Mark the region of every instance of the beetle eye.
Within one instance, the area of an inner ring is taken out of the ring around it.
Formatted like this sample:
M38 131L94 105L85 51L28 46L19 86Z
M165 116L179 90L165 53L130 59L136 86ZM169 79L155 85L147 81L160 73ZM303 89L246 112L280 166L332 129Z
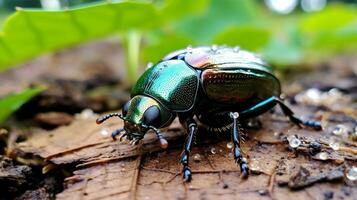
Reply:
M158 107L156 106L151 106L146 110L144 114L144 118L143 121L145 125L149 125L158 126L160 125L160 111Z
M130 101L129 101L123 106L122 111L123 116L126 116L127 113L130 105Z

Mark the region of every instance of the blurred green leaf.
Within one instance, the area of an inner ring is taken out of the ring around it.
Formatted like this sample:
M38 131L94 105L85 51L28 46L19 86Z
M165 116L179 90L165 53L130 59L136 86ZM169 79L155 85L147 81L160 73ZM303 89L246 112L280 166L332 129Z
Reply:
M239 0L211 0L207 11L200 15L187 16L178 22L175 28L176 33L182 34L193 39L195 41L200 44L210 44L215 36L225 30L229 27L235 26L239 26L243 24L247 24L255 22L259 23L259 7L255 1Z
M215 44L225 44L233 46L238 45L242 48L249 50L257 50L263 47L269 42L270 38L270 33L268 29L264 28L256 27L258 26L244 25L246 26L233 27L223 32L218 34L213 40Z
M42 88L35 88L31 89L27 89L18 93L6 96L0 99L0 124L4 122L10 115L18 109L25 103L33 97L35 96L43 90Z
M194 0L196 1L188 0L164 0L164 4L160 10L160 19L164 22L168 23L172 23L175 20L180 19L186 17L191 14L197 15L202 13L207 10L206 9L209 4L209 0ZM185 9L180 9L180 8L184 8Z
M165 55L171 52L171 51L185 48L190 44L194 45L193 41L191 38L183 36L183 35L172 33L159 33L155 32L155 33L150 34L145 45L144 45L142 53L142 57L145 62L154 62L158 61Z
M323 10L319 12L315 12L310 14L302 14L300 21L298 25L302 33L307 33L314 34L327 31L328 32L333 32L333 31L351 23L356 22L357 16L356 8L352 7L352 8L345 5L334 4L330 5Z
M333 54L341 54L347 50L356 49L357 41L357 16L356 7L339 4L332 4L322 11L301 16L300 21L297 28L300 32L300 36L303 42L303 48L302 49L306 55L304 59L307 60L319 60L327 58Z
M299 47L288 42L277 38L273 38L269 43L263 50L262 52L262 56L269 62L275 64L277 67L282 68L286 67L286 65L289 65L296 64L300 63L304 56L302 51Z
M111 34L118 31L126 31L134 28L137 30L143 30L157 26L158 20L158 13L153 4L147 3L123 2L117 3L105 3L73 9L62 11L24 10L18 10L6 20L3 31L0 35L0 71L9 68L9 66L40 54L81 43L89 40Z

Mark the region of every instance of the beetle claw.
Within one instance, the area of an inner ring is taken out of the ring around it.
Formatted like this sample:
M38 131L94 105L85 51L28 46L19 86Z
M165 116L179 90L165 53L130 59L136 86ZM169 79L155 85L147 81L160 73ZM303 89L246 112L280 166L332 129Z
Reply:
M121 135L120 135L118 139L119 139L120 143L121 141L122 143L123 139L125 140L127 134L125 133ZM124 139L124 137L125 137L125 138Z

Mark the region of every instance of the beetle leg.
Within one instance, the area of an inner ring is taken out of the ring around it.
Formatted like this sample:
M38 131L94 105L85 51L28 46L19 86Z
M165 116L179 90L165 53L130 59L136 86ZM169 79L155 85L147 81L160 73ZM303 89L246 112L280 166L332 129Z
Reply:
M115 139L116 141L116 136L120 134L122 134L120 133L124 131L124 128L120 129L118 129L113 131L111 135L114 141Z
M294 123L299 126L302 126L300 125L311 127L317 130L321 130L322 128L320 122L311 120L305 121L302 120L296 117L291 109L279 98L275 96L273 96L259 103L252 107L240 112L240 114L243 118L255 116L259 114L261 114L265 112L276 105L277 103L280 106L284 114L289 117L290 121Z
M284 114L289 117L290 121L299 126L302 126L300 125L311 127L317 130L321 130L322 128L321 123L317 121L311 120L307 120L305 121L300 119L296 117L291 109L286 105L285 104L282 100L277 97L275 99L281 108Z
M244 158L241 152L240 147L240 136L238 124L238 120L239 114L236 112L230 112L230 116L233 120L232 135L232 139L234 146L234 158L236 163L239 164L242 175L243 178L247 178L249 174L249 169L246 158Z
M193 141L193 139L197 131L197 124L192 118L191 120L187 120L188 128L188 135L186 139L183 151L181 157L181 163L183 166L182 174L183 176L183 180L186 182L190 182L192 178L191 169L190 171L189 164L189 153L190 153Z

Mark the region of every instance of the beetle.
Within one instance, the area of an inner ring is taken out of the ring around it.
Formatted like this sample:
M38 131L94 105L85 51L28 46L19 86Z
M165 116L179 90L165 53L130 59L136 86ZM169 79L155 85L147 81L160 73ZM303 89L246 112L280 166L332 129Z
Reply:
M110 118L115 116L124 120L124 128L113 131L112 136L114 140L118 135L120 140L124 137L133 144L137 144L144 136L147 131L151 129L155 132L162 148L167 148L168 144L158 129L169 126L177 115L180 122L187 130L187 136L181 156L182 172L183 180L189 182L192 176L189 164L189 155L197 129L197 123L193 116L200 122L211 130L229 129L234 147L233 153L235 162L239 165L242 177L248 177L249 169L246 158L241 154L240 143L242 133L238 126L239 121L257 116L271 109L276 105L280 106L283 112L291 121L299 126L310 127L321 129L320 123L312 120L305 121L296 117L291 109L280 99L281 89L280 82L273 73L271 68L259 57L255 54L237 47L215 46L190 47L173 52L167 55L156 64L146 70L138 80L131 92L131 99L122 107L122 114L114 113L98 118L97 123L99 124Z

